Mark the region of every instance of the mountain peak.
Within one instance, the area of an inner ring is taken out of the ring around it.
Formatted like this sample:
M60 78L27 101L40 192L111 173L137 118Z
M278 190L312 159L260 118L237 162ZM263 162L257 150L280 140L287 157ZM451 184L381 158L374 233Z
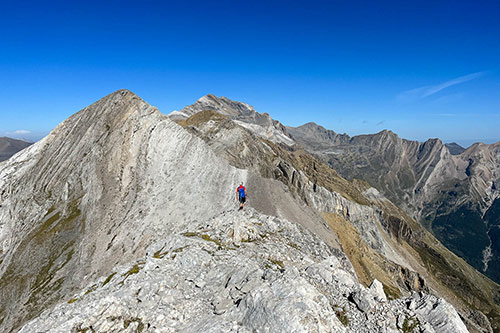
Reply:
M448 149L452 155L458 155L464 151L465 151L465 148L461 146L455 142L451 142L453 143L446 143L445 145Z
M383 129L383 130L377 133L377 135L385 135L394 136L398 136L397 134L392 131L387 129Z
M196 101L199 102L205 102L205 103L213 101L218 102L219 102L219 98L216 96L210 93L208 94L203 96Z

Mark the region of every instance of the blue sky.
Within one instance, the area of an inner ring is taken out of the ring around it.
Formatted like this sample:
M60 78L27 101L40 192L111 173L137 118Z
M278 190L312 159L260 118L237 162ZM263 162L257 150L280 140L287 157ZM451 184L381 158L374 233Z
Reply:
M389 129L408 139L424 140L433 137L468 145L475 141L492 142L500 139L500 6L493 1L310 1L304 2L282 1L131 1L81 2L33 1L17 2L0 0L0 135L33 139L44 135L73 113L115 90L126 87L166 113L192 103L205 94L211 93L252 104L259 112L267 112L285 124L295 126L312 121L339 132L354 135Z

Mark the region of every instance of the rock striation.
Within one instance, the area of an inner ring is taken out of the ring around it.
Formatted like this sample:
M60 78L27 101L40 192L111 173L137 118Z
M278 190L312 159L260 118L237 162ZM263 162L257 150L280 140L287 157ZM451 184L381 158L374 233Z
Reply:
M323 212L323 217L341 240L341 246L346 251L365 284L372 281L368 279L379 266L386 272L400 272L397 274L377 275L385 284L387 288L395 287L398 293L410 286L412 290L421 290L426 284L443 294L450 293L457 295L451 298L455 305L464 310L464 317L477 317L466 308L477 308L489 303L495 310L498 306L495 300L498 286L480 275L442 247L435 239L427 234L418 223L394 205L378 191L367 184L357 181L348 182L339 177L336 173L309 154L286 145L282 148L270 141L264 142L257 140L222 114L212 111L201 111L179 123L184 127L207 142L219 155L224 157L237 167L253 168L266 178L274 178L285 184L292 194L317 211ZM402 250L401 242L406 243L418 253L417 257ZM387 131L383 137L389 138L396 135ZM465 294L466 305L456 300L462 299ZM260 137L261 135L247 127L250 132ZM363 242L367 247L361 247L355 242ZM336 138L341 141L346 139L345 135ZM442 289L443 284L450 289L446 291ZM266 206L258 203L259 210ZM425 275L425 284L423 277L414 271ZM327 130L324 138L329 138ZM395 245L390 239L397 240ZM482 311L490 312L485 307ZM271 213L279 214L280 210ZM259 192L259 196L267 194ZM232 113L237 114L236 108Z
M177 120L185 119L197 113L205 111L215 111L223 115L227 116L238 124L250 130L263 138L273 141L290 145L295 143L289 136L285 127L278 121L273 119L266 113L259 113L251 106L245 103L233 101L225 97L217 97L211 94L207 94L191 105L187 106L180 111L175 111L168 116L173 120Z

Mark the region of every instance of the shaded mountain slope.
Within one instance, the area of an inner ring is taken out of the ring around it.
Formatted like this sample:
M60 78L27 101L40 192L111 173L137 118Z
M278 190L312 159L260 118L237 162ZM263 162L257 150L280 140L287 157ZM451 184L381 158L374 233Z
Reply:
M9 159L10 157L18 152L23 149L31 145L33 143L25 142L27 141L18 140L6 137L0 137L0 162Z
M337 134L318 125L310 123L296 128L287 128L288 133L307 150L315 154L348 179L356 178L363 179L381 191L387 197L405 209L406 212L421 222L441 241L449 248L469 262L473 266L498 282L500 278L499 252L497 242L497 227L486 219L492 220L495 202L500 194L496 185L500 176L500 160L499 143L491 145L475 144L458 154L456 151L452 154L447 146L437 139L431 139L423 143L401 139L395 134L389 131L383 131L377 134L352 137Z
M458 144L454 142L451 143L446 143L445 145L448 149L452 155L458 155L462 153L462 152L467 150Z

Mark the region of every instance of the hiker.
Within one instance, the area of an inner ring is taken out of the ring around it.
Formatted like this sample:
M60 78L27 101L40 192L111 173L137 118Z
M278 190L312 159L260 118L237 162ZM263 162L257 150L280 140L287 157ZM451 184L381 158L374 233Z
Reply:
M242 210L245 204L247 194L246 189L243 185L243 183L240 183L240 186L238 187L236 191L237 193L237 200L239 201L240 205L239 210Z

